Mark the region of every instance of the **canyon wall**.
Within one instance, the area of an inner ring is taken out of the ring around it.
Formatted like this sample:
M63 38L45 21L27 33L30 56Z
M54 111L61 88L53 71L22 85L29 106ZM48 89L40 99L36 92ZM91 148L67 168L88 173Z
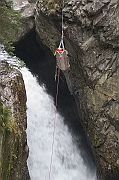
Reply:
M70 91L75 98L84 129L92 147L97 163L97 174L99 179L106 180L106 179L111 180L119 179L119 89L119 50L118 52L119 44L119 1L115 0L81 0L79 1L75 0L69 1L65 0L63 9L64 23L64 35L65 47L69 53L70 59L70 70L64 71ZM37 2L36 14L35 17L36 31L38 35L38 40L48 47L54 53L59 44L61 37L61 12L62 2L57 0L46 2L42 0Z
M119 179L119 89L118 91L119 83L119 44L119 0L65 0L63 9L64 25L63 23L65 47L69 53L70 61L70 69L64 72L70 92L74 96L82 123L95 156L97 164L97 175L99 180L115 180ZM33 23L30 29L20 27L25 30L23 34L19 32L14 35L18 36L18 40L34 28L35 28L37 35L37 39L44 49L45 45L51 50L53 54L58 46L61 39L61 18L62 0L48 0L50 1L38 0L35 6L32 6L34 14L32 17ZM34 5L34 1L30 0L30 3ZM27 15L26 20L27 22Z
M26 96L24 84L22 76L20 72L11 65L9 64L5 61L0 61L0 179L3 180L29 180L29 176L26 161L27 161L28 153L28 149L26 137Z

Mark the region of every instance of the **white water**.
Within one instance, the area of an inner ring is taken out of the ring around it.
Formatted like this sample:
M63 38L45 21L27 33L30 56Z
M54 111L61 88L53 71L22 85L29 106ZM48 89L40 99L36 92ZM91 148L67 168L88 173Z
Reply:
M32 76L32 74L25 68L22 69L23 78L24 78L27 95L27 109L28 107L27 113L28 119L27 134L29 150L28 166L30 174L31 180L49 180L49 174L51 154L52 143L52 139L53 127L55 115L55 108L53 102L52 97L47 94L44 87L41 87L37 82L36 78ZM63 118L57 113L56 125L55 138L54 150L52 167L51 176L50 180L95 180L95 172L91 173L88 169L84 164L81 156L79 150L73 142L72 137L68 130L67 126L63 122Z
M40 86L37 82L35 76L34 78L27 68L22 68L22 72L25 83L26 90L27 94L27 109L28 107L27 113L28 117L27 128L27 134L29 149L28 167L30 172L31 180L49 180L49 173L51 156L52 140L53 127L55 115L55 109L52 98L46 93L45 88ZM79 151L74 143L73 143L71 134L68 132L68 128L63 122L63 118L57 113L56 125L55 138L54 150L52 167L51 176L50 180L96 180L95 176L95 172L89 172L88 167L85 166L82 158ZM3 50L3 46L0 45L0 60L7 60L11 64L15 66L19 66L18 60L16 62L16 57L12 58Z

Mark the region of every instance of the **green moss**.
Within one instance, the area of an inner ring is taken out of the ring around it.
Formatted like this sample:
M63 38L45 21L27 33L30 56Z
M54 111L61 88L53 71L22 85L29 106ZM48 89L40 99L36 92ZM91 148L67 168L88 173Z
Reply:
M3 107L1 104L0 110L1 108L0 115L0 129L3 130L7 129L7 124L10 118L11 118L10 109L9 111L8 107Z
M7 180L13 180L13 179L17 180L21 179L21 174L23 166L22 162L23 158L23 148L22 137L23 139L22 133L19 128L16 121L12 116L12 114L9 108L5 106L4 107L0 98L0 119L1 125L0 129L3 136L2 151L2 156L0 160L0 171L2 179Z
M39 0L28 0L29 3L35 3Z
M8 166L7 172L9 177L10 174L11 166L11 164L8 165Z
M20 179L22 166L23 165L19 164L19 161L22 160L22 150L21 152L22 146L20 147L21 142L20 138L15 137L14 133L6 132L4 138L3 154L2 165L2 178L5 180L9 180L13 179L18 180ZM9 150L8 148L9 145Z
M0 97L0 115L1 115L3 110L1 98ZM1 97L1 93L0 96Z
M19 12L15 10L12 9L12 1L8 2L0 2L0 43L3 43L7 51L10 53L14 50L13 43L14 41L15 43L16 38L13 34L13 31L18 30L20 27L20 20L21 16Z
M113 162L109 163L111 164L111 167L115 168L115 163Z
M58 10L62 8L63 4L62 0L43 0L43 3L44 7L45 7L50 10Z
M20 136L21 134L18 126L17 123L12 116L12 114L10 110L7 106L1 106L0 110L1 108L0 117L0 129L2 130L6 130L12 132L13 132L17 135Z

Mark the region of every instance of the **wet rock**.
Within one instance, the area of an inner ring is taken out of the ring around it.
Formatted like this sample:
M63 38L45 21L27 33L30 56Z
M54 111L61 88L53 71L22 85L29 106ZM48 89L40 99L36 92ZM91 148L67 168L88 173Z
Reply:
M31 4L27 1L29 0L13 0L13 8L14 10L18 10L19 11L21 15L21 19L20 24L21 22L20 28L16 31L13 30L13 33L16 38L16 42L17 41L21 39L26 35L32 30L34 29L34 17L35 7L35 3L31 3ZM12 0L8 0L6 1L10 1Z
M28 180L30 179L26 162L28 156L28 152L25 147L27 145L26 142L26 96L24 84L21 73L11 65L4 61L0 61L0 85L1 89L0 94L0 98L1 102L0 107L2 108L0 114L4 116L4 109L9 109L5 112L7 112L9 117L7 118L8 120L2 124L1 123L0 131L1 136L0 137L0 178L5 180L9 180L13 179L18 180Z
M70 71L66 72L65 74L70 91L74 95L84 128L88 138L90 139L91 145L97 161L97 175L100 180L112 180L119 179L119 93L118 89L119 85L119 54L118 50L119 42L119 4L119 0L89 0L85 1L81 0L80 1L74 0L72 1L65 1L63 10L64 14L64 34L65 46L70 55ZM43 12L43 4L41 1L42 8L38 7L36 17L35 15L36 31L41 42L50 48L50 50L54 53L56 48L59 44L61 36L60 34L61 26L61 11L57 11L55 18L51 17L51 20L46 8Z
M64 73L71 93L75 98L84 129L91 144L97 163L97 175L100 180L115 180L119 179L119 93L118 89L119 85L119 54L118 50L119 44L119 0L73 0L71 1L65 0L63 9L64 21L64 32L65 46L70 55L70 71ZM35 19L31 12L25 8L30 8L32 5L25 0L25 7L22 3L22 1L14 1L14 3L20 3L23 18L22 21L22 31L14 34L19 39L31 30L34 26L34 19L35 21L35 26L37 34L37 40L41 43L42 41L42 47L46 46L54 53L59 44L61 37L61 6L53 6L59 2L55 0L51 7L46 1L45 4L42 0L38 1L35 11ZM6 93L6 100L11 98L9 94ZM2 82L4 88L6 83L7 82ZM8 92L7 87L5 92Z

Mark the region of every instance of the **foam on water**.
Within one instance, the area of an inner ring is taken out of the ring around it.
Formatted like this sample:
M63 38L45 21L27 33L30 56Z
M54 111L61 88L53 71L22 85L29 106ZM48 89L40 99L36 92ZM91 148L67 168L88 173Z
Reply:
M49 180L49 175L50 163L51 159L52 139L54 124L55 113L55 109L52 97L47 94L45 90L45 87L41 87L37 82L36 78L29 72L27 68L22 68L22 72L25 84L27 95L27 117L28 115L27 124L27 136L29 148L29 152L28 165L30 175L32 180ZM85 166L79 150L74 143L71 135L66 125L64 125L63 118L57 113L56 123L55 138L54 148L53 161L51 175L51 180L96 180L95 175L95 171L90 173L88 167ZM9 63L16 66L17 64L19 67L19 64L15 57L11 58L8 53L4 50L2 45L0 45L0 61L5 60Z
M55 111L54 103L52 97L47 94L45 90L45 87L41 87L38 83L35 77L29 72L27 68L22 68L22 72L25 83L26 90L27 94L27 113L28 119L27 134L29 149L28 167L30 172L31 180L48 180L49 175L50 161L51 157L52 141L52 137L54 125ZM66 125L64 125L63 118L60 114L57 113L56 122L54 149L52 168L51 175L51 180L95 180L95 170L93 173L89 172L88 167L85 166L79 150L74 143L71 135Z

